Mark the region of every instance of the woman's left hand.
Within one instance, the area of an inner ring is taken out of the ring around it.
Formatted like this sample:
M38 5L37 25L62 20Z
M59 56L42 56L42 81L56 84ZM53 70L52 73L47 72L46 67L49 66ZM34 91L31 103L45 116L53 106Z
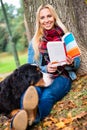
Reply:
M67 65L71 65L74 61L70 56L67 56L66 61L67 61Z
M49 73L53 73L57 70L57 66L53 67L53 65L50 61L50 64L49 62L47 66L47 70Z

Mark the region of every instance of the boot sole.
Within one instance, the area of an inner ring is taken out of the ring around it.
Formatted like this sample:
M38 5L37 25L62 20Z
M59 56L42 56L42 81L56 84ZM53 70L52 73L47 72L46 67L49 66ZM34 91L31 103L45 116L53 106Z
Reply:
M38 94L36 90L33 86L30 86L26 91L24 95L23 102L23 108L28 111L31 110L33 110L35 107L36 109L36 107L38 104Z
M16 116L15 116L13 120L12 127L16 130L26 130L28 123L28 116L26 111L24 110L22 110L18 112Z

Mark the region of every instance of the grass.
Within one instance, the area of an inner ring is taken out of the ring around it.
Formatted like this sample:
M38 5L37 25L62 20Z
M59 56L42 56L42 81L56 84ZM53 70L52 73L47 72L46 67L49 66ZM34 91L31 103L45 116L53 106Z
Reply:
M6 53L0 53L0 74L7 73L8 73L14 70L15 68L16 70L16 63L15 63L13 55ZM26 52L18 53L18 55L20 62L21 65L25 63L27 63L27 50Z

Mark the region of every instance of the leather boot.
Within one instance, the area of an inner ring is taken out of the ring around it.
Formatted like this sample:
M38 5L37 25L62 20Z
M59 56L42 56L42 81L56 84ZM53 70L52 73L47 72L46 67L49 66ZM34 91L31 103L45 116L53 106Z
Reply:
M26 111L28 115L28 121L30 127L33 123L36 117L37 110L38 100L38 94L35 88L36 87L30 86L26 91L23 98L23 109L26 110Z
M26 111L24 110L20 110L13 118L11 122L11 130L26 130L28 123L28 116Z

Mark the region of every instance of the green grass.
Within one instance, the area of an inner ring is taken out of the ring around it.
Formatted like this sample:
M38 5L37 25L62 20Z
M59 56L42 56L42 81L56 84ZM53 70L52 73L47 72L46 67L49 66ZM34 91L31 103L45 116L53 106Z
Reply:
M11 72L15 69L16 69L16 63L15 63L13 55L6 53L0 53L0 74ZM22 52L24 53L20 53L18 54L20 62L21 65L25 63L27 63L27 50L26 53Z

